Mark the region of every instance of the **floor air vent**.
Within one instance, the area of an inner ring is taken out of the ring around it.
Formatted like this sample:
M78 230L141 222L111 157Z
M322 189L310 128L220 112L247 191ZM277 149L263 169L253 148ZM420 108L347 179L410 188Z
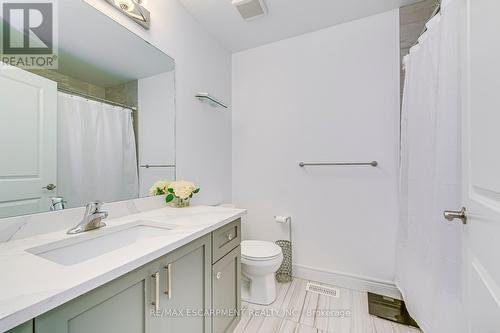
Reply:
M306 291L323 295L331 297L339 298L340 296L340 290L336 288L331 287L322 285L315 283L308 282L306 287Z

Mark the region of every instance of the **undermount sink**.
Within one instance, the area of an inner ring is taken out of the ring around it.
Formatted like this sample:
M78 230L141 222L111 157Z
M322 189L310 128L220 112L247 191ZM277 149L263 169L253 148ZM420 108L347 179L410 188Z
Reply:
M131 223L111 228L104 228L97 231L88 232L79 236L31 248L25 251L30 253L62 265L68 266L77 264L127 246L141 240L164 236L168 234L175 226L159 223L147 221L136 221Z

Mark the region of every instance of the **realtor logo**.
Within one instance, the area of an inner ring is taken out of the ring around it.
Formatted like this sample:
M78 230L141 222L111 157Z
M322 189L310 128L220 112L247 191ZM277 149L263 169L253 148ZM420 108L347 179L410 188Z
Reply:
M16 0L0 0L2 21L1 46L1 61L5 64L28 69L38 69L42 68L51 69L57 69L57 38L55 0L32 0L28 2Z

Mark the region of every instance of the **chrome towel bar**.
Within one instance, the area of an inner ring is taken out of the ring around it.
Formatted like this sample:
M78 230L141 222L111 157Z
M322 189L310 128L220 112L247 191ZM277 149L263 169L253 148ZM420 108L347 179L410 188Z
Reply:
M147 165L142 165L139 167L148 169L151 168L173 168L176 166L174 165L153 165L145 164Z
M299 165L300 167L311 166L368 166L377 167L379 162L375 161L371 161L373 162L361 163L308 163L300 162Z

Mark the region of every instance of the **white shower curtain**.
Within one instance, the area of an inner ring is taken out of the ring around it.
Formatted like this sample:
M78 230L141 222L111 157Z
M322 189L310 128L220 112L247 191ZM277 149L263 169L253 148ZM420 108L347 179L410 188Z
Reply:
M68 203L68 207L75 207L82 206L89 202L97 200L108 202L137 198L138 194L138 172L135 140L132 119L131 110L62 93L59 93L58 102L58 195L63 196Z
M459 133L460 97L460 46L461 14L462 0L443 0L441 12L427 24L428 30L419 40L418 45L411 48L409 56L405 57L404 64L406 72L402 112L401 191L400 201L401 217L398 244L396 281L403 294L410 313L426 333L458 333L464 331L462 306L461 275L461 225L444 221L443 210L460 207Z

